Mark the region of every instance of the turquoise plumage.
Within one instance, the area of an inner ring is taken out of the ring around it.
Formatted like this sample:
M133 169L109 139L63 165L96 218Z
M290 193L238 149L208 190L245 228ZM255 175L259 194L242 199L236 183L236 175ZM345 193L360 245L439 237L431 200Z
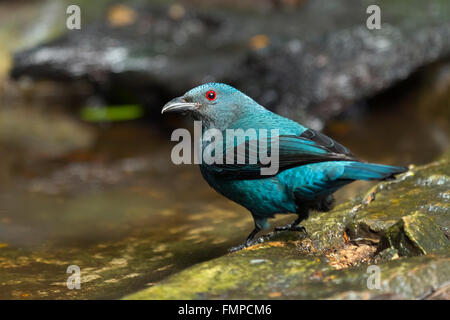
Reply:
M394 175L406 171L404 167L365 163L356 158L348 149L323 134L307 128L296 122L271 112L235 88L222 83L207 83L191 90L181 97L173 100L164 106L163 112L175 111L188 113L196 120L201 120L203 124L203 131L214 128L222 132L225 142L228 129L256 130L256 137L246 137L244 142L233 141L231 145L224 145L225 152L238 152L238 144L252 141L261 140L260 129L279 131L269 138L277 138L279 142L279 170L274 174L267 176L261 174L262 163L250 164L247 159L245 164L202 163L200 167L201 173L210 186L226 197L248 209L252 214L255 221L255 228L244 244L233 249L240 249L253 243L253 239L260 230L269 227L267 220L280 213L297 213L298 217L293 223L278 229L285 230L303 230L299 223L308 217L310 210L327 211L331 209L333 202L332 194L341 187L356 180L376 180L393 179Z

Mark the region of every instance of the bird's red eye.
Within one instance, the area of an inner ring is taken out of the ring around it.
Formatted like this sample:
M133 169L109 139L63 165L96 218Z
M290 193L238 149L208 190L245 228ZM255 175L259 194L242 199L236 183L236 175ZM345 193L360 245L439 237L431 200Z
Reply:
M216 94L215 91L211 90L207 92L206 95L207 99L211 101L212 101L216 98Z

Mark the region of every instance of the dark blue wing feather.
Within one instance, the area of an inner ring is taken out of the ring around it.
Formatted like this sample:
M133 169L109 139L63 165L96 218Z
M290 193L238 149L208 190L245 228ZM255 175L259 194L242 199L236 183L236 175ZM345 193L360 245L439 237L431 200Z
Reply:
M315 133L314 137L309 134L305 136L283 135L271 139L278 139L279 146L278 151L279 157L279 172L290 168L313 163L329 161L340 161L357 160L346 148L324 135ZM233 159L238 159L239 155L246 161L243 163L229 163L207 165L207 170L215 175L237 179L252 179L267 178L269 175L261 175L261 168L270 166L270 164L263 165L258 156L256 163L251 163L251 154L257 154L258 142L268 146L267 151L271 156L273 142L266 139L266 141L248 141L237 146L226 149L224 153L234 155ZM313 138L319 137L314 140L307 137Z

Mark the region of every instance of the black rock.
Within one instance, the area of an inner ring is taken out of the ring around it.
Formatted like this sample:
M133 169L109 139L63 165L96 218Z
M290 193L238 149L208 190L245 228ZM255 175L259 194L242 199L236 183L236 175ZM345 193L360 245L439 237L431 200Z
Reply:
M194 86L207 81L222 81L234 85L268 107L319 129L323 121L336 116L356 101L373 95L406 78L419 67L450 55L450 11L447 1L375 1L380 6L382 27L379 31L366 28L366 9L373 1L319 1L307 2L290 10L282 9L268 13L255 10L208 9L180 7L177 14L166 5L144 4L128 4L136 13L136 20L127 26L114 26L106 19L84 26L79 30L68 31L64 36L51 42L15 54L12 75L15 79L22 76L60 80L82 79L92 83L100 95L111 102L138 102L158 111L167 99L184 92Z

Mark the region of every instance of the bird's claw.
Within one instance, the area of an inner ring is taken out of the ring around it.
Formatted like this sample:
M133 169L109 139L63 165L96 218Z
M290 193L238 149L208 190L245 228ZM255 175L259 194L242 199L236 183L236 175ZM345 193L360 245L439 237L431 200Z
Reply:
M259 237L259 238L252 240L248 240L245 242L237 246L233 247L232 247L228 250L230 253L238 251L254 245L260 243L264 242L264 238L263 237Z
M230 253L242 250L253 245L261 243L265 241L265 239L270 239L270 235L273 235L273 233L268 235L257 238L252 240L248 240L245 242L237 246L233 247L232 247L228 250L229 252ZM300 225L295 225L289 224L284 226L278 227L275 228L275 231L291 231L302 232L306 234L307 235L308 234L305 227Z
M231 253L234 252L239 251L247 247L246 244L246 243L242 244L241 244L237 246L232 247L228 250L230 254Z
M290 224L289 224L285 226L277 227L276 226L275 231L295 231L307 233L306 228L304 226L296 225L294 226Z
M292 227L291 230L293 231L297 231L305 233L307 233L306 228L303 226L294 226L296 227Z

